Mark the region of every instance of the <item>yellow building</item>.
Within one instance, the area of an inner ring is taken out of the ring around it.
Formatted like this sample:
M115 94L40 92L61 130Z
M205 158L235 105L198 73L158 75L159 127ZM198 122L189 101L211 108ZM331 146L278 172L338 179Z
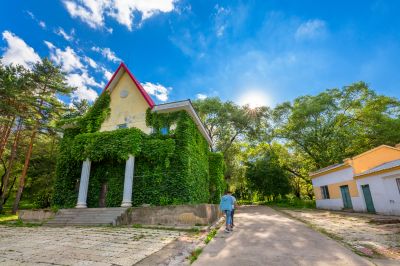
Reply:
M330 166L321 169L310 174L314 189L317 208L340 210L343 209L352 209L356 211L367 212L372 212L395 215L400 215L400 145L392 146L382 145L352 158L345 159L343 163Z
M189 100L167 103L156 105L141 85L129 70L122 62L104 89L110 94L109 115L102 124L99 131L104 135L119 132L128 132L125 128L133 128L140 129L141 136L145 136L136 144L143 148L148 142L151 148L155 143L170 148L171 154L166 152L164 157L160 158L154 156L149 152L145 153L138 150L131 154L125 163L112 158L98 158L88 155L82 163L81 177L79 179L79 189L76 208L115 206L126 207L143 204L202 203L210 201L209 167L211 139ZM153 117L151 113L172 113L176 115L175 120L168 121L162 125L146 123L146 116ZM93 172L108 164L119 171L124 170L124 175L106 171L100 174L94 175ZM58 182L68 182L73 183L78 177L69 175L62 176ZM178 176L181 187L177 194L175 184L170 180ZM71 205L63 197L59 196L58 205ZM101 143L101 145L112 145L117 148L122 143ZM123 187L123 191L118 191L110 194L109 190ZM142 192L141 187L147 186L152 188ZM186 152L180 156L173 156L173 152L179 155L181 150ZM161 196L158 197L152 196L155 191ZM89 182L96 184L90 189ZM70 186L72 195L74 187ZM137 198L133 196L136 190ZM93 200L88 202L88 196ZM64 191L57 194L61 195Z

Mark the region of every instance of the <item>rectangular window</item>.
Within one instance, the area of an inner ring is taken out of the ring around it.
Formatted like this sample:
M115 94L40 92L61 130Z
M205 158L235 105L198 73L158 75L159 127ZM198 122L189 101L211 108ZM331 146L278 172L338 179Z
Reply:
M125 123L123 124L121 124L117 125L117 127L118 129L127 128L127 124Z
M396 178L396 180L399 192L400 194L400 178Z
M165 127L161 128L161 134L163 135L167 135L169 132L169 128L168 127Z
M328 199L330 198L329 193L329 191L328 186L321 186L321 194L323 199Z

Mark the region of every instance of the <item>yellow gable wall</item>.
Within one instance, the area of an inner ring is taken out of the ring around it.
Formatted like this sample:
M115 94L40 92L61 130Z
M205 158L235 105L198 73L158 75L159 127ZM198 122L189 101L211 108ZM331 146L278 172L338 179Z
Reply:
M365 171L382 164L391 161L400 159L400 150L388 147L389 146L381 146L366 153L359 156L354 157L352 160L352 164L355 175Z
M111 100L110 104L111 112L109 118L104 121L99 131L109 131L117 129L117 125L126 123L128 127L135 127L140 129L146 133L150 133L151 129L147 127L145 121L146 111L149 107L147 102L127 73L125 72L120 79L114 88L111 93ZM128 91L128 96L124 98L121 97L120 94L124 90Z

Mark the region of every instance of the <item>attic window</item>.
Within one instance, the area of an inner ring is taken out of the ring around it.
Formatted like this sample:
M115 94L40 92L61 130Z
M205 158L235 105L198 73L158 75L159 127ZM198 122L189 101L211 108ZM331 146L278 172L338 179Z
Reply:
M117 129L128 128L127 125L127 123L122 123L124 124L119 124L117 125Z

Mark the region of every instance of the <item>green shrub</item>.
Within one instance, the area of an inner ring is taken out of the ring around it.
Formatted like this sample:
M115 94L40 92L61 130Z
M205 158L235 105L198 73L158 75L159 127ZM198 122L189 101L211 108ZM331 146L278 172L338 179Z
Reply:
M51 206L53 194L54 192L50 189L44 189L46 190L42 190L37 194L36 195L34 199L34 204L36 208L48 208Z

